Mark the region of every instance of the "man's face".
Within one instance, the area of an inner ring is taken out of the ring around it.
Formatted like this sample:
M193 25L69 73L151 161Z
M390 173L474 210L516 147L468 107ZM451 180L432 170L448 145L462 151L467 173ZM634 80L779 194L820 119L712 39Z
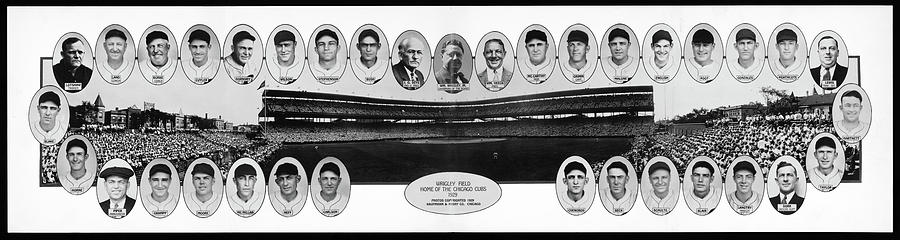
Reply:
M823 146L818 148L815 152L815 156L818 162L820 168L828 169L833 167L834 161L837 156L837 151L833 148L829 146Z
M839 108L842 112L844 121L855 122L859 120L859 115L863 107L860 99L855 97L846 96L841 98L841 104Z
M504 57L506 52L503 46L496 42L493 41L486 44L483 54L487 63L488 68L496 70L502 67Z
M282 195L288 195L292 194L296 192L297 184L299 181L298 175L283 174L285 175L278 175L275 181L279 187Z
M358 44L357 42L357 47L360 52L362 59L369 61L375 60L377 57L377 53L381 46L373 37L367 36L362 39Z
M277 57L280 62L288 62L292 59L294 58L294 53L296 45L296 41L283 41L276 44L276 51Z
M794 168L789 166L785 166L777 169L776 173L777 179L781 193L787 194L794 191L795 185L797 179L796 172Z
M254 187L257 179L255 175L243 175L235 177L235 182L237 183L237 187L239 196L244 197L251 197L254 192Z
M58 105L50 101L46 101L38 105L40 120L43 124L53 124L60 109Z
M85 51L85 47L82 41L77 41L67 46L62 46L64 47L62 51L63 62L68 64L72 67L77 67L81 66L83 58Z
M839 55L839 51L836 39L826 39L820 41L818 47L818 52L820 59L822 65L826 67L830 67L835 64Z
M580 62L585 60L587 52L589 51L590 47L591 46L589 46L583 42L579 41L573 41L568 43L567 48L571 60L576 62Z
M658 170L650 174L650 178L652 186L655 192L660 193L665 193L669 190L668 185L669 187L669 179L670 175L669 171L665 170Z
M655 60L663 62L668 60L669 54L672 48L671 42L669 40L663 39L653 43L652 48L655 56Z
M711 171L704 167L697 167L693 172L691 176L695 191L700 192L709 192L710 183L712 176Z
M167 194L168 189L170 182L170 174L162 172L158 172L150 176L150 182L152 190L152 194L156 196L163 196Z
M213 176L203 173L197 173L193 174L192 181L194 187L196 191L197 195L206 195L212 193L212 186L214 178Z
M253 52L253 45L254 41L248 39L244 39L233 45L233 54L236 54L238 62L242 66L247 64L252 56Z
M319 181L322 188L322 192L326 194L335 194L340 183L341 179L338 175L331 171L325 171L320 174Z
M715 43L694 43L692 44L692 48L694 55L695 61L698 62L706 62L710 60L711 60L711 54L715 47Z
M745 170L736 171L734 177L733 177L737 187L737 190L742 193L748 193L752 190L752 186L755 178L755 176L752 172Z
M66 158L68 161L71 171L79 171L85 168L85 160L88 156L85 150L79 146L75 146L68 149L66 154Z
M740 59L745 60L749 60L754 58L754 54L757 47L758 47L758 43L756 41L749 39L743 39L738 41L734 44L735 48L738 52Z
M169 46L168 40L158 38L153 40L148 44L147 48L151 63L157 66L161 66L166 64L168 60L168 56Z
M625 192L625 186L628 181L628 177L626 172L622 169L618 168L613 168L608 170L607 181L609 185L611 193L618 194Z
M109 59L118 60L122 59L125 50L127 46L127 41L119 37L114 37L109 38L105 40L104 45L103 45Z
M128 188L129 183L128 179L123 178L119 176L110 176L105 179L106 188L109 198L115 200L120 200L124 198L126 194Z
M335 39L330 36L323 36L316 40L316 51L318 55L320 60L327 61L331 61L336 59L336 55L339 48L340 47L336 39Z
M616 60L624 60L627 56L628 50L630 46L630 42L626 39L621 37L615 37L608 43L610 50L612 54L612 58Z
M546 57L546 51L548 47L547 42L542 40L537 39L533 39L526 43L526 48L528 52L530 59L532 63L543 63Z
M195 39L189 43L189 49L191 53L194 62L204 62L207 58L209 49L209 45L205 40Z
M777 49L779 52L779 58L782 60L790 60L794 59L797 48L798 50L798 45L796 40L784 40L782 41L777 43Z
M463 53L461 48L455 45L448 45L442 50L442 61L444 64L444 68L446 68L450 73L454 73L459 72L462 66L462 62L461 60Z
M567 186L568 193L578 194L582 192L587 182L586 176L584 172L580 170L572 170L565 176L564 182Z
M421 62L424 52L424 44L416 38L412 38L408 40L406 47L400 52L401 60L408 66L413 68L417 68Z

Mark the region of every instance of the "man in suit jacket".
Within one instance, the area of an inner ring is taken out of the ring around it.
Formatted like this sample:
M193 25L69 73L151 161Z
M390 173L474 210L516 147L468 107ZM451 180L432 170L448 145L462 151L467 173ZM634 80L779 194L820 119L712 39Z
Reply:
M442 67L435 72L436 81L440 84L468 84L469 82L465 75L461 72L463 64L461 59L462 59L464 52L463 44L458 39L452 39L445 42L441 50Z
M777 165L776 172L776 181L779 187L779 194L769 199L774 208L780 213L787 215L794 213L800 208L804 200L804 197L798 195L796 191L795 192L798 178L795 167L791 164L787 162L781 162ZM801 184L805 184L805 181Z
M392 66L393 73L396 79L401 86L409 90L415 90L421 87L425 83L425 78L421 71L417 69L420 65L424 56L425 47L423 42L417 38L413 37L402 39L398 46L398 54L401 59L400 62Z
M847 74L848 69L844 66L841 66L837 61L840 55L840 52L837 40L830 36L825 36L818 41L818 52L821 64L819 67L810 69L811 75L816 83L825 90L832 90L841 86Z
M83 65L83 60L86 49L84 44L78 37L70 37L63 41L61 54L62 58L59 63L53 65L52 69L57 82L62 89L71 93L79 92L89 83L92 73L92 69L87 66Z
M134 175L131 169L120 167L111 167L104 170L100 173L99 177L104 179L104 182L109 199L100 203L100 205L103 211L113 218L121 218L126 216L131 210L135 204L135 200L127 195L129 184L129 178Z
M487 87L489 82L500 82L504 87L511 79L513 74L511 70L503 67L503 62L506 52L503 41L499 39L490 39L485 42L483 55L488 68L477 74L477 78ZM493 89L488 89L493 91Z

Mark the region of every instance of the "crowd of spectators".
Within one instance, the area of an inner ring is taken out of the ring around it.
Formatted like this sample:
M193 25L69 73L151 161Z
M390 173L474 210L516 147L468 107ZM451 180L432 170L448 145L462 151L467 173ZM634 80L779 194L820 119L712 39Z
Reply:
M455 123L366 123L344 122L318 123L301 123L271 126L266 128L265 133L266 137L275 142L304 143L325 142L360 141L392 139L406 139L444 137L556 137L560 136L581 137L634 136L649 134L653 128L652 116L615 116L591 118L576 117L557 119L524 119L513 121L498 121Z
M815 135L822 132L835 132L827 115L817 114L790 114L788 115L766 116L759 115L735 122L715 121L706 129L688 134L676 134L669 132L659 132L646 136L637 136L632 141L631 148L621 155L634 163L636 171L640 174L648 161L656 156L665 156L672 160L678 170L679 175L683 178L688 163L696 157L706 156L716 161L720 169L725 170L736 157L745 155L754 158L760 166L765 177L768 169L776 159L782 156L792 156L805 166L808 145ZM854 176L858 174L860 157L858 146L844 144L846 158L846 175ZM603 162L594 164L594 170L598 175Z

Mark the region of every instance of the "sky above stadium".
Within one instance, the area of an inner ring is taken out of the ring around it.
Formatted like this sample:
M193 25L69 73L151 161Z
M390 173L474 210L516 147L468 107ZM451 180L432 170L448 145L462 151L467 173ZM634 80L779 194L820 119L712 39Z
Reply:
M673 29L683 45L687 34L694 25L713 19L726 19L713 25L724 41L740 19L755 19L752 23L759 31L766 47L770 47L768 40L774 28L786 20L775 18L761 18L738 12L717 11L714 7L695 8L699 14L669 11L665 8L639 8L651 17L636 17L610 11L598 14L590 8L567 9L572 13L542 19L543 8L491 7L464 8L450 7L420 8L407 7L391 8L372 7L335 10L327 7L310 7L301 14L276 7L259 7L235 13L226 9L206 8L200 13L193 8L184 8L168 11L165 18L160 18L155 11L141 11L125 15L114 11L96 10L103 18L83 18L78 21L46 24L63 25L72 32L78 32L87 38L91 49L96 53L96 42L103 28L114 23L125 26L137 42L146 28L153 24L163 24L171 30L180 51L185 32L194 24L205 24L214 31L221 45L229 31L238 24L248 24L267 42L275 26L286 23L295 26L303 36L297 47L306 48L315 29L322 24L331 24L338 28L345 44L349 44L358 28L365 24L375 24L385 35L381 47L395 48L398 35L407 30L415 30L424 35L429 53L439 61L441 52L434 53L441 37L454 32L463 37L470 48L464 51L476 51L482 37L490 31L499 31L515 46L523 30L531 24L540 24L548 29L556 44L565 44L561 36L569 26L580 22L590 28L593 40L602 40L610 25L624 23L634 30L633 47L647 48L643 40L649 28L658 23L668 23ZM470 75L470 90L454 94L438 90L434 74L428 74L426 84L417 90L406 90L399 85L388 68L384 78L375 84L367 85L358 80L348 65L342 76L335 84L325 85L314 80L309 65L305 67L299 80L289 85L282 85L274 81L263 63L258 79L248 85L237 85L225 74L224 65L208 85L196 85L188 80L180 65L169 83L159 86L149 84L136 67L125 84L109 85L96 73L87 88L81 92L67 95L71 106L84 101L93 101L100 93L107 109L126 108L133 105L142 108L144 102L152 102L161 111L213 117L221 116L234 124L257 123L257 114L262 106L260 84L265 81L266 88L321 92L371 97L444 102L478 100L556 91L617 86L654 86L655 120L669 119L689 112L693 109L745 104L754 101L765 102L759 88L769 86L803 96L811 94L815 85L807 72L795 83L784 83L775 79L766 63L759 78L750 83L741 83L734 79L724 64L715 80L706 84L697 83L688 75L683 62L674 80L663 85L650 81L642 62L634 79L624 84L615 84L608 79L598 62L590 80L581 84L570 83L561 73L558 63L553 64L554 72L546 82L539 84L527 83L516 66L512 80L506 88L498 92L488 91L478 82L474 70ZM819 32L827 29L827 24L809 19L797 19L793 23L801 28L808 42ZM37 31L34 40L46 42L45 57L53 57L52 47L64 32L48 33ZM51 60L42 60L44 83L52 83ZM857 62L852 59L848 79L858 79ZM852 56L853 32L839 32L849 44ZM772 15L791 15L791 7L775 10ZM355 47L341 46L343 51L358 51ZM609 51L609 46L599 45L600 51ZM392 56L391 65L400 60L397 56ZM259 49L253 54L263 54L266 49ZM583 22L586 16L591 16L591 21ZM482 54L475 52L475 58L481 58ZM316 54L308 48L306 54ZM433 16L452 16L447 19ZM353 18L340 16L366 16ZM732 47L729 42L722 47ZM558 45L549 48L559 49Z

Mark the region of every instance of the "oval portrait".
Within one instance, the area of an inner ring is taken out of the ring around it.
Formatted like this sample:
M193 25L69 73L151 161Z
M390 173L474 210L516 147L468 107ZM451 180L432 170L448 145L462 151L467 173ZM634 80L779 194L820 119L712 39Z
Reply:
M808 65L811 76L816 85L825 90L833 90L839 88L846 83L849 63L849 53L846 45L841 36L832 30L827 30L820 33L812 40L809 52Z
M631 28L624 24L615 24L608 29L601 40L601 44L605 49L600 50L600 59L601 65L606 76L614 83L621 84L628 82L633 78L637 71L640 64L640 47L639 40Z
M807 69L806 67L808 54L806 39L799 27L791 23L782 23L775 28L769 38L768 57L769 67L777 79L783 82L790 83L795 81L800 78Z
M264 55L263 42L258 33L251 26L244 24L239 24L232 28L230 32L227 34L222 48L224 52L224 67L229 77L236 83L240 85L245 85L254 81L260 73Z
M283 85L287 85L292 83L298 79L306 66L306 49L301 46L305 46L305 42L297 29L291 25L287 24L281 24L274 29L270 35L266 44L266 64L268 71L274 80Z
M806 175L804 169L796 158L789 156L781 156L773 162L768 172L767 181L767 189L770 203L780 213L787 215L795 213L802 205L805 199L806 187Z
M598 56L600 51L593 33L587 26L579 23L568 27L563 33L562 37L565 41L560 41L558 52L560 52L559 59L559 63L561 71L564 77L571 82L576 84L580 84L589 80L592 76L596 67Z
M36 140L44 145L54 145L60 142L63 138L69 127L70 110L68 102L64 92L56 86L48 85L39 89L32 98L30 102L28 117L29 124L32 133Z
M238 160L233 163L228 173L226 181L225 190L229 205L236 215L243 217L251 217L259 210L264 200L266 191L264 175L261 169L255 160L246 157Z
M182 69L188 80L198 85L203 85L211 81L217 74L219 69L222 53L219 40L212 29L200 23L189 28L182 39L181 52L181 63Z
M440 39L435 49L433 55L437 58L433 62L434 75L437 83L437 90L453 94L463 91L469 90L469 83L472 76L473 62L471 49L466 41L459 35L454 33L446 35Z
M89 190L94 182L98 167L96 150L91 142L85 137L81 135L72 135L65 139L59 149L56 162L56 168L59 184L69 193L75 195L80 195Z
M73 32L69 32L60 37L54 48L52 71L58 85L67 92L72 93L76 93L86 88L91 79L94 67L94 60L93 53L87 40L79 33Z
M716 29L710 25L705 23L700 23L692 28L687 35L687 39L685 42L684 53L685 65L688 73L694 80L700 83L708 83L714 80L720 72L724 58L724 47L720 36Z
M518 67L520 72L527 82L534 84L539 84L545 82L550 76L554 70L557 53L555 48L549 46L556 46L554 39L547 28L538 24L533 24L524 29L517 42L517 49L516 54Z
M809 174L809 180L816 189L823 192L830 192L839 185L844 175L846 168L844 148L840 140L831 133L824 132L818 134L812 139L806 152L806 169Z
M161 85L167 83L174 75L177 67L178 49L175 37L172 33L166 26L159 24L155 24L148 27L138 40L139 44L137 54L138 63L139 69L145 79L153 85Z
M191 213L200 218L205 218L213 215L220 205L224 191L224 187L222 171L213 161L207 158L198 158L191 163L186 170L184 175L186 180L182 186L182 192L185 204L187 208Z
M736 26L729 35L726 46L722 46L725 50L727 66L733 77L738 81L742 83L749 83L756 79L762 71L766 58L766 50L764 40L758 29L750 23L743 23Z
M693 159L687 166L684 180L683 189L684 199L689 209L696 214L702 216L708 215L714 211L720 202L724 186L721 170L716 162L710 158L705 156L700 156Z
M680 69L682 60L682 47L680 39L672 27L664 23L658 23L650 28L644 39L645 46L642 51L643 60L644 67L651 80L661 84L667 83L673 79Z
M309 65L313 76L319 83L327 85L333 84L339 80L344 73L347 61L348 48L341 32L335 26L328 24L324 24L315 29L312 36L311 36L307 52Z
M107 161L103 166L98 176L97 191L97 197L100 207L104 214L112 218L117 219L125 217L131 213L136 202L137 194L137 181L133 170L130 164L124 160L116 158Z
M334 157L326 157L319 162L314 169L312 176L310 187L310 192L311 198L317 210L325 216L330 217L336 216L344 210L348 203L350 195L351 185L349 174L346 168L340 160Z
M272 169L268 179L268 193L270 202L277 213L285 217L291 217L296 215L301 211L305 204L309 187L309 180L306 176L306 171L298 160L292 157L284 157L276 162Z
M496 92L505 88L512 79L515 68L515 61L513 51L513 46L505 35L497 31L491 31L481 38L477 46L475 53L474 68L476 72L476 76L483 87L492 92Z
M570 156L562 162L557 174L556 187L556 193L560 204L565 211L572 215L581 215L589 210L593 202L596 182L590 164L583 158L579 156Z
M756 160L749 156L739 156L732 161L728 168L725 180L725 188L726 200L734 211L741 215L749 215L756 211L756 210L764 200L764 192L765 185L763 172Z
M652 157L647 164L642 174L641 183L641 193L645 204L650 211L655 214L661 216L665 215L672 211L678 202L680 186L680 182L677 169L673 163L669 158L662 156Z
M831 110L833 123L835 131L840 138L848 143L856 143L861 141L866 135L869 130L872 119L872 106L867 94L859 85L850 83L844 86L836 93Z
M153 160L146 165L140 177L140 194L142 203L144 207L151 216L158 218L164 218L170 215L174 210L178 204L181 193L181 182L176 168L171 162L163 158L159 158Z
M623 215L631 210L638 197L638 178L633 165L626 158L619 156L615 156L606 161L600 172L598 187L599 195L602 203L608 212L614 215L619 216Z
M118 85L127 80L130 76L134 67L136 58L136 47L135 42L130 32L123 26L117 24L113 24L104 28L97 40L95 49L99 50L95 54L97 72L104 80L113 85Z
M392 55L397 57L392 60L392 72L394 77L400 86L407 90L416 90L423 86L431 72L431 55L430 48L424 36L416 30L407 30L399 35L392 50Z
M356 49L349 49L350 63L351 68L354 74L359 80L365 84L370 85L377 83L386 75L390 60L390 45L387 38L380 28L372 24L366 24L357 29L352 37L350 45Z

